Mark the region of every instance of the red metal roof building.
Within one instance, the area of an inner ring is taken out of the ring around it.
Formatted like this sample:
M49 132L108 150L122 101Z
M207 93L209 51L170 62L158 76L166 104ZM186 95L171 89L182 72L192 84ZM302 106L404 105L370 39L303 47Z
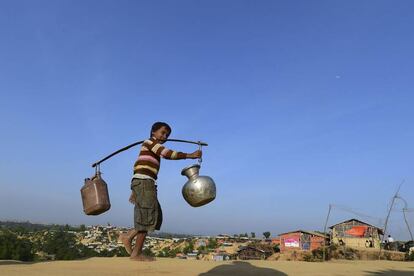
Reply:
M317 249L323 246L324 240L328 240L328 236L318 232L299 230L289 232L280 234L280 249L281 253L286 252L284 251L305 250L311 251Z

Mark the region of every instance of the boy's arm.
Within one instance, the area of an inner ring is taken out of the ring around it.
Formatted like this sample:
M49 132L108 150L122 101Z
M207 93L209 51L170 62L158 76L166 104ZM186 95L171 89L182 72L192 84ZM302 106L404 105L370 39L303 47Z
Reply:
M130 196L129 201L131 204L135 204L136 202L136 196L134 192L132 191Z
M158 143L154 143L149 147L152 152L166 159L172 160L189 159L193 159L200 158L202 154L199 150L192 153L186 153L172 150L165 147Z

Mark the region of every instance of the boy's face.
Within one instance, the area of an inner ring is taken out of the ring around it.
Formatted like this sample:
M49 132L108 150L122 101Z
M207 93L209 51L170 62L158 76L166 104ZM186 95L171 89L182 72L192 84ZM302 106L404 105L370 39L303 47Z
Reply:
M152 136L156 138L160 143L164 143L165 141L168 137L170 133L169 133L168 129L164 126L163 126L154 132L152 132Z

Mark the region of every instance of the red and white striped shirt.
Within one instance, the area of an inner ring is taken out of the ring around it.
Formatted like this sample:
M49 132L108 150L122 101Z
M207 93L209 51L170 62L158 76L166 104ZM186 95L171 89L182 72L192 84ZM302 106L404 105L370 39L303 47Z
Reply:
M152 139L145 140L142 146L137 160L134 165L134 175L147 176L155 180L156 181L160 166L160 161L161 157L172 160L186 159L187 155L186 153L171 150L161 145L155 138L150 138Z

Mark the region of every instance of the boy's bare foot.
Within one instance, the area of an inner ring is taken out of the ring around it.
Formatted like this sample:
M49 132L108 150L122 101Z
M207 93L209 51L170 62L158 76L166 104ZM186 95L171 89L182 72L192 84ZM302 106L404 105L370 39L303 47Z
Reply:
M129 255L131 255L132 249L131 242L128 236L128 235L123 233L120 238L121 238L122 243L123 243L126 250Z
M141 254L139 255L134 257L130 257L131 260L137 261L141 261L146 262L155 261L155 258L154 257L146 256Z

